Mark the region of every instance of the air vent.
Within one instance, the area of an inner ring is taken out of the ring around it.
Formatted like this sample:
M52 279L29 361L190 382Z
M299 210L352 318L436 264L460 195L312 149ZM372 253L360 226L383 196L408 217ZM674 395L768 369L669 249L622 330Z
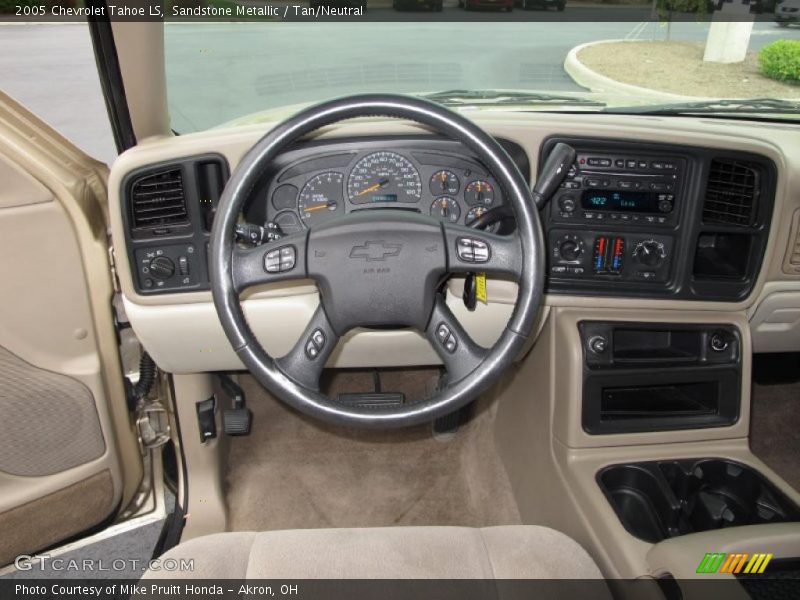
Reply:
M131 211L134 228L149 228L183 224L188 223L188 218L182 173L180 167L157 172L140 177L133 182L131 189Z
M753 224L756 213L759 190L759 172L756 166L751 163L741 161L724 159L716 159L712 161L708 178L703 211L703 221L708 224L719 224L741 226L749 226Z

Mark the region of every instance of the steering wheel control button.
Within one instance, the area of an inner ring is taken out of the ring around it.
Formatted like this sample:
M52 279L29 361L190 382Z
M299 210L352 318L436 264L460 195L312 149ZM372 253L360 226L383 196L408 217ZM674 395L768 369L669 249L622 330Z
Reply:
M437 327L436 334L437 339L442 346L450 353L454 353L457 348L457 339L452 333L449 327L444 323L440 323Z
M319 354L319 350L317 348L314 344L312 340L309 340L305 347L305 352L309 359L312 360L316 359Z
M272 273L276 273L280 271L280 250L274 250L269 252L265 256L265 267L266 271Z
M265 255L265 270L270 273L282 273L290 270L294 268L296 263L296 252L294 246L285 246L277 249L272 250Z
M317 358L324 348L326 341L326 337L322 329L318 328L313 331L305 345L305 350L306 354L311 361Z
M283 272L293 269L295 265L296 259L296 255L294 246L288 246L280 249L280 271Z
M490 252L488 244L484 241L472 238L462 237L457 239L456 245L457 255L461 261L472 263L484 263L489 260Z

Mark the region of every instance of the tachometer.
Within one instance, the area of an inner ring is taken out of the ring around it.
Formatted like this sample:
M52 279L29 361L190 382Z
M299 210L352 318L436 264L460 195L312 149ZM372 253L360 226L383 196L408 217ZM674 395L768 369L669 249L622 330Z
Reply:
M348 178L348 197L355 204L398 202L418 202L421 197L422 185L420 176L418 171L408 159L398 153L386 151L379 151L368 155L359 160L353 168Z
M343 197L343 174L336 172L327 172L316 176L309 180L302 189L298 198L298 212L302 221L308 227L342 213Z

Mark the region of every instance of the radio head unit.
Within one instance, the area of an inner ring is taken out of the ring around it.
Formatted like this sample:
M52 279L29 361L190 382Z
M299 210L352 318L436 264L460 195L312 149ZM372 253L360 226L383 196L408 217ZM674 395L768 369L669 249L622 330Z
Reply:
M551 221L565 223L590 223L596 221L611 221L622 225L634 223L672 227L676 225L680 199L684 185L685 159L680 157L646 156L636 156L579 152L575 163L551 203Z

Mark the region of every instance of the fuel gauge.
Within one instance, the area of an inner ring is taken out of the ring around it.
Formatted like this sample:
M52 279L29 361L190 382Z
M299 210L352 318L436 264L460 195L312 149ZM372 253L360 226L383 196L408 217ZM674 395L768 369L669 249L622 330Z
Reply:
M445 221L448 221L453 223L458 222L461 214L461 210L459 204L453 197L443 196L434 200L431 207L431 215Z

